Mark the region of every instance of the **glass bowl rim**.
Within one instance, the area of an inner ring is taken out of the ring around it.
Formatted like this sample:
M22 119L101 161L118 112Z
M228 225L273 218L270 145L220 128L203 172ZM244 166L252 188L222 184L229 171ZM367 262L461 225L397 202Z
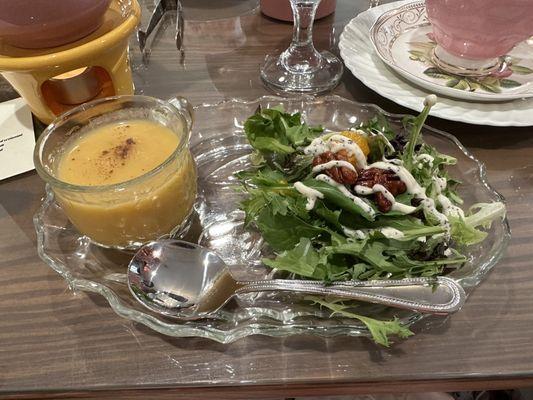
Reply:
M165 160L155 167L141 175L129 180L112 184L88 186L89 185L78 185L65 182L56 177L46 170L42 164L41 160L42 151L47 140L53 135L55 128L60 126L73 116L77 114L102 105L115 102L137 100L154 103L168 110L183 119L178 109L168 102L154 97L141 95L116 95L93 100L75 107L60 115L51 122L45 129L38 138L35 145L33 156L34 164L37 172L42 179L53 187L73 192L94 193L98 193L106 191L120 191L141 182L146 179L156 175L180 155L183 150L189 146L189 135L185 133L175 149Z

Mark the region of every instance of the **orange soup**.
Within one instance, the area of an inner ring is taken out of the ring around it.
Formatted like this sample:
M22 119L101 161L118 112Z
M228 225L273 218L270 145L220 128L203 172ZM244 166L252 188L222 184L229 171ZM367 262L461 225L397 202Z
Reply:
M63 154L57 168L57 177L64 182L80 186L98 186L103 188L97 195L84 196L83 190L72 195L56 190L57 199L77 229L98 243L110 246L123 246L155 239L180 225L190 212L196 195L196 177L193 160L188 150L184 148L178 156L167 161L179 146L179 137L172 130L158 123L146 120L132 120L102 126L88 132L73 140Z

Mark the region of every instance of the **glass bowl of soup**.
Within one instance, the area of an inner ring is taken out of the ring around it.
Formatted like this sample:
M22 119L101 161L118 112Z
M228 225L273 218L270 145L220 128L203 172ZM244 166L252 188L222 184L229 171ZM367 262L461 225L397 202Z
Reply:
M189 149L189 138L192 126L192 109L185 99L179 97L166 101L144 96L116 96L90 102L75 108L62 115L49 125L37 141L34 156L34 162L38 173L51 188L57 201L73 225L94 243L101 246L121 249L136 248L148 241L179 231L186 223L192 211L197 192L195 164Z

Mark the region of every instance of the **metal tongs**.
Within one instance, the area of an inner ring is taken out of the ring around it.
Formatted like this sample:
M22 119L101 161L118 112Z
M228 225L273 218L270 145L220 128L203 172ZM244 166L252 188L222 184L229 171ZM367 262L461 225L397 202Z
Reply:
M137 35L141 51L144 55L148 38L166 14L171 11L176 11L176 30L175 39L176 47L183 56L183 42L184 30L183 9L181 0L159 0L149 20L148 26L145 31L138 29Z

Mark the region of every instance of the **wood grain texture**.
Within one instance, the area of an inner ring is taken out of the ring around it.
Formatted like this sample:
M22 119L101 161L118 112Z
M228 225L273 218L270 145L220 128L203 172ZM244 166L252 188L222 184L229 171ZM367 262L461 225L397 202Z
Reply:
M496 378L489 380L471 380L411 381L405 380L396 382L392 381L377 384L373 382L358 382L357 387L350 383L331 383L319 384L313 383L286 385L255 385L249 388L241 386L193 387L165 388L148 388L135 390L127 389L82 391L70 391L49 393L36 391L32 393L16 394L6 394L0 398L7 399L88 399L111 400L119 398L138 399L181 400L179 399L196 400L210 399L225 400L287 400L287 398L306 398L311 396L312 399L331 398L330 396L342 396L358 394L387 394L392 392L415 393L424 393L449 390L452 386L457 390L473 390L480 391L500 388L507 383ZM531 385L531 381L527 379L513 380L514 388L519 388Z
M269 398L310 395L494 388L533 385L533 216L533 128L493 128L456 123L430 118L429 125L454 133L487 167L489 180L506 197L513 238L506 255L480 287L474 291L463 310L436 327L417 326L417 335L388 349L379 348L365 339L344 337L329 339L301 336L284 338L250 337L227 346L200 339L179 339L166 337L116 316L102 298L84 293L71 294L63 279L37 258L32 216L40 203L44 185L33 172L0 182L0 356L0 394L14 398L156 398ZM210 102L232 97L252 98L268 93L259 80L258 69L265 54L286 46L290 40L291 26L264 17L242 4L254 5L254 1L223 1L196 0L186 2L186 8L195 19L186 19L185 58L183 67L174 48L171 27L163 27L154 43L148 64L142 64L136 44L132 42L132 61L137 92L164 98L177 94L187 96L193 103ZM345 24L367 5L364 1L341 0L336 15L317 22L315 29L318 48L330 48ZM363 102L375 103L390 112L409 112L367 89L346 71L342 82L334 93ZM4 83L0 83L0 101L16 96ZM143 20L145 26L153 1L145 0Z

